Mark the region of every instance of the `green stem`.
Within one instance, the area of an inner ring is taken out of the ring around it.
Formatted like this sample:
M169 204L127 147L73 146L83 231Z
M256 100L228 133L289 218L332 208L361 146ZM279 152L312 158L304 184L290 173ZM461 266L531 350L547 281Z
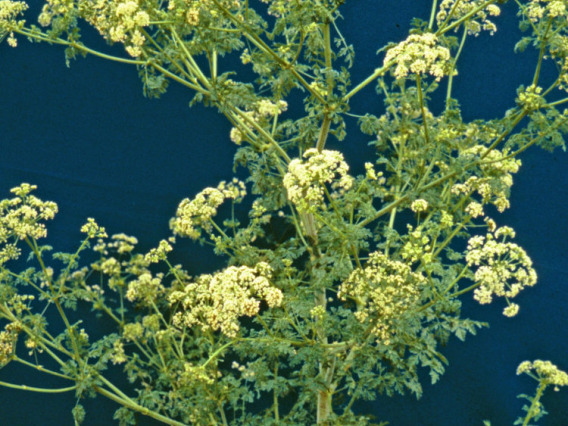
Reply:
M228 424L224 410L220 401L218 403L218 408L221 416L222 422L224 426L228 426Z
M541 46L539 52L539 57L535 71L532 84L536 86L538 82L540 74L542 62L543 60L546 47L545 41L547 34L551 27L552 23L552 19L550 19L547 27L541 41Z
M174 420L160 414L138 404L133 401L129 398L125 400L122 398L103 388L95 387L95 391L108 398L116 402L120 405L124 406L132 410L140 413L144 415L155 419L169 425L176 426L186 426L185 424Z
M523 426L527 426L532 418L536 416L536 412L533 415L533 411L536 411L536 410L539 405L540 398L541 398L543 393L546 388L546 384L545 384L541 382L538 388L537 387L537 392L535 396L531 401L531 405L523 422Z
M203 73L195 60L191 54L187 49L184 42L172 26L170 30L175 39L177 43L181 48L186 58L190 63L189 69L190 69L207 89L207 90L211 90L211 86L209 81Z
M227 348L236 343L236 340L232 340L218 348L208 359L206 362L200 365L201 368L204 368L211 362L221 353Z
M273 139L271 135L267 132L254 120L246 115L244 111L241 110L235 106L231 107L231 113L235 114L234 119L246 128L242 120L246 121L246 122L256 130L267 140L270 145L276 149L276 150L287 164L292 160L290 158L281 146Z
M0 381L0 386L26 391L36 392L43 393L62 393L72 391L76 389L78 385L62 388L42 388L24 385L18 385L2 381Z
M375 71L368 77L360 83L342 98L342 102L346 102L353 96L364 88L374 80L385 74L388 70L394 63L394 61L392 61L380 68L375 69Z
M422 117L424 130L424 136L426 144L430 144L426 113L424 102L423 94L421 84L421 77L417 74L416 78L417 80L417 87Z
M456 69L457 61L461 53L467 37L467 31L468 30L464 29L458 50L454 59L453 58L452 70L449 75L447 88L446 95L446 108L451 95L452 89L454 76L453 71Z
M68 380L74 380L73 378L68 376L46 368L40 365L34 364L27 361L21 358L16 355L14 355L13 361L16 362L20 363L26 366L37 370L43 373L49 374L58 377Z
M431 30L432 30L434 21L436 15L437 5L437 0L433 0L430 17L428 25L428 29Z
M511 125L509 129L505 130L487 149L481 157L479 161L483 160L484 158L504 140L506 136L510 134L512 131L528 113L526 110L520 112Z
M192 87L194 90L203 92L204 94L206 91L198 85L197 78L193 75L184 70L182 66L175 60L156 42L152 36L142 29L144 36L154 45L158 52L169 60L171 64L177 68L180 73L193 82L193 86L190 86L191 83L187 82L188 87Z
M129 59L106 54L105 54L87 47L81 43L73 42L59 38L52 38L43 32L37 33L25 27L21 29L14 29L14 32L21 34L29 38L50 43L51 44L57 44L71 47L83 52L105 59L121 63L139 65L143 65L147 62L143 60Z
M276 386L274 386L273 393L273 400L274 414L274 418L276 422L279 422L280 418L279 413L278 394L276 388ZM274 369L274 377L275 381L278 376L278 365L276 362Z
M323 25L324 43L324 52L326 75L326 83L327 101L331 99L333 91L333 79L331 74L332 66L331 54L330 27L328 22ZM330 130L331 120L329 112L324 104L324 115L317 143L316 144L316 149L319 153L323 150Z
M51 279L48 273L35 239L30 240L27 236L25 240L32 250L40 265L51 293L51 299L55 305L62 319L69 334L75 357L71 357L78 363L80 363L81 358L78 345L74 333L74 327L72 327L59 301L60 291L56 292Z

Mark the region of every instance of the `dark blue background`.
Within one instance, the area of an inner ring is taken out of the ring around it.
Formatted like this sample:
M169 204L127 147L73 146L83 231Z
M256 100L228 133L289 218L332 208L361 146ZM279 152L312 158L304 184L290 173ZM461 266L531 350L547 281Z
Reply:
M39 185L38 196L58 202L60 212L49 228L49 242L59 251L72 251L81 237L79 229L88 217L93 217L111 233L123 232L137 237L144 251L169 235L168 222L180 200L232 176L232 158L236 147L228 140L229 123L213 109L187 106L193 94L174 83L160 100L144 99L135 68L90 57L72 62L71 69L65 67L62 47L31 44L21 38L16 49L0 44L0 197L9 197L9 189L24 181ZM418 401L411 397L384 398L358 406L395 425L481 425L484 418L496 425L511 424L520 413L522 402L515 397L520 393L534 394L536 381L514 375L517 366L522 360L547 359L568 371L568 273L568 233L567 228L568 156L559 150L552 154L533 148L522 154L523 166L514 183L511 210L497 218L498 225L509 224L517 230L517 241L531 255L540 278L537 286L517 297L522 309L514 320L502 316L503 303L481 307L466 296L464 315L492 324L464 343L453 339L443 352L451 362L440 382L432 388L425 375L425 396ZM530 83L536 58L532 52L514 55L513 46L520 36L516 26L515 5L510 1L497 21L499 32L493 37L468 38L453 92L462 105L464 120L501 117L506 109L512 107L517 85ZM344 21L339 25L348 41L355 45L357 55L351 82L358 83L383 62L374 52L387 42L405 39L413 15L428 19L430 2L419 0L350 0L343 8ZM72 425L70 410L76 402L71 394L41 395L0 388L0 425ZM355 174L368 156L367 138L359 135L352 123L345 142L329 142L328 147L344 150ZM542 401L551 414L540 425L568 426L568 390L548 392ZM211 271L222 263L200 246L189 246L179 259L192 274ZM88 426L110 423L115 404L102 398L85 402ZM0 380L46 387L61 385L11 365L0 371ZM382 100L370 90L352 98L352 113L382 112ZM92 45L121 55L121 48L107 48L90 30L83 37ZM38 1L27 15L29 23L36 20ZM231 64L221 63L221 70L229 69Z

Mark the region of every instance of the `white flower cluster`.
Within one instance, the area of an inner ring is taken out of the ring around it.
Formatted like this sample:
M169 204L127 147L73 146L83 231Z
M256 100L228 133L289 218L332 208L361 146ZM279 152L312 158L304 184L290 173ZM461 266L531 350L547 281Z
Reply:
M170 243L175 242L175 237L172 237L168 240L170 241L162 240L159 242L159 246L156 248L152 248L144 257L145 261L149 263L156 263L161 260L165 260L167 256L167 253L172 252L173 248Z
M557 18L568 19L567 7L566 0L530 0L524 9L524 13L532 23L536 23L544 18L544 19Z
M16 198L0 200L0 248L0 265L11 259L15 259L19 257L20 251L16 246L17 240L23 240L27 238L37 239L45 237L47 233L46 227L41 221L53 219L58 210L57 204L50 202L45 202L29 194L38 187L25 183L10 190L15 194ZM9 243L9 239L14 239L14 242Z
M119 275L121 272L121 265L119 261L112 257L104 260L98 265L93 265L93 270L100 270L104 274L112 276L115 275Z
M2 37L3 33L8 33L7 43L12 47L17 47L17 41L12 30L23 24L24 20L16 20L16 17L28 9L28 5L22 1L0 1L0 40Z
M131 302L137 301L147 306L151 306L158 298L159 295L163 294L165 290L162 282L163 274L159 273L154 277L148 272L141 274L136 280L129 282L126 297Z
M484 0L442 0L436 18L438 27L441 27L444 23L449 24L462 18L487 1ZM494 17L500 15L501 9L495 4L491 4L479 11L466 21L467 33L478 36L481 30L489 31L492 36L497 29L495 24L489 20L490 16Z
M517 375L525 373L530 375L533 371L537 374L537 379L547 385L553 385L555 391L558 391L560 386L568 386L568 374L560 369L549 361L536 360L531 363L530 361L525 361L520 364L517 369Z
M223 203L225 199L233 199L239 202L246 194L245 184L235 178L232 182L228 183L222 181L217 188L206 188L198 194L193 200L185 199L179 204L175 217L170 222L170 227L174 233L183 237L188 237L194 239L198 239L201 235L201 228L209 233L212 229L211 218L217 214L218 207Z
M118 234L114 234L111 238L113 241L107 244L107 247L116 250L117 254L122 254L131 253L134 249L138 241L136 237L130 236L123 233Z
M419 301L420 289L426 281L421 274L413 272L409 266L399 261L392 260L380 252L370 253L369 260L363 269L357 269L353 271L345 282L339 287L338 296L341 300L345 300L349 297L357 301L360 308L355 314L358 321L364 324L368 323L372 324L372 332L378 338L378 342L385 345L389 345L397 329L397 321L404 317L405 312L415 307Z
M198 277L196 281L186 285L183 291L176 291L171 293L167 300L173 305L180 303L182 310L174 315L174 324L180 327L184 326L189 327L196 325L200 326L203 330L219 330L228 337L235 337L240 329L238 319L242 316L254 316L259 313L261 300L265 300L269 307L281 306L283 295L281 290L271 285L272 269L268 263L260 262L253 268L246 266L231 266L213 275L206 274Z
M388 49L384 61L384 65L394 62L396 66L393 72L396 79L402 79L407 78L409 74L413 74L421 76L428 74L434 77L436 81L447 75L451 72L451 58L449 49L440 45L437 36L432 33L425 33L423 34L412 34L405 40L401 42L396 46Z
M426 211L428 207L428 202L422 199L418 199L412 202L410 207L412 211L416 213L420 213Z
M81 228L81 232L87 234L88 238L106 238L107 236L106 232L104 227L100 227L93 218L88 218L86 223Z
M473 218L476 218L484 215L483 205L477 202L473 201L468 204L465 209L465 212Z
M319 152L313 148L306 151L303 156L305 160L299 159L295 159L290 162L288 166L288 171L284 177L283 184L287 191L288 199L302 212L313 211L324 204L324 189L326 184L331 184L331 188L335 191L331 196L336 196L352 187L354 179L348 174L349 167L345 161L343 155L339 151L325 150Z
M263 116L273 116L278 115L287 110L288 105L286 101L280 100L275 103L267 99L263 99L256 104L256 108L258 113Z
M198 9L195 5L191 7L187 10L186 16L186 20L189 25L193 26L197 26L199 23L199 7Z
M480 286L474 290L474 299L481 304L487 304L492 302L494 296L507 298L508 305L504 312L505 316L514 316L518 311L518 305L509 303L509 299L516 297L523 288L534 286L537 280L537 275L532 266L532 262L524 250L516 244L505 241L507 237L514 238L514 231L508 227L500 227L493 233L488 233L486 237L482 236L475 236L469 239L467 248L466 261L469 267L476 267L473 280ZM502 238L501 242L496 240Z
M107 41L123 43L127 52L133 57L139 57L142 53L142 47L146 40L140 29L150 24L150 17L148 12L140 9L139 2L134 0L110 1L97 0L91 2L87 5L82 4L78 6L82 18L94 26ZM38 19L41 26L49 26L57 16L68 14L74 4L66 0L47 0Z
M241 131L238 128L234 127L232 127L230 133L230 140L237 145L241 145L243 139L243 135Z

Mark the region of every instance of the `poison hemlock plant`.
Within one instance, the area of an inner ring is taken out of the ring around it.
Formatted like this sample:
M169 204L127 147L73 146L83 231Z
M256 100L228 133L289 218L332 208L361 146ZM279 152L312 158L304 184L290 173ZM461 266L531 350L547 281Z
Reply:
M332 0L126 0L47 0L35 27L23 21L26 2L0 1L0 38L15 47L18 37L65 46L66 61L88 54L136 66L147 97L160 97L172 81L194 92L193 102L216 107L234 126L226 139L238 145L234 166L248 170L247 181L222 182L182 201L170 225L173 234L148 253L136 253L136 238L122 234L110 236L91 218L81 230L86 236L75 253L53 253L40 241L46 234L45 222L54 217L58 206L33 196L34 185L24 184L12 190L14 197L0 201L0 316L5 324L0 336L0 363L16 362L69 382L65 388L40 391L74 391L78 402L72 414L78 425L86 416L80 400L100 394L120 404L114 417L122 424L134 424L137 412L171 425L192 424L372 424L371 416L352 410L355 401L375 399L378 394L422 393L418 370L426 367L434 384L448 362L439 349L453 334L462 340L484 324L461 317L461 300L469 292L480 304L502 303L504 316L514 317L519 309L514 297L538 281L530 259L516 242L513 228L498 225L494 216L508 208L513 176L520 168L519 154L535 144L549 150L564 146L568 110L559 110L568 98L560 96L568 90L568 0L517 1L520 25L525 34L516 49L535 48L539 51L533 80L518 89L517 97L501 119L464 122L451 91L465 39L485 31L493 33L502 0L434 0L428 21L416 19L406 40L382 48L383 64L362 82L351 84L349 70L354 60L354 49L342 35L338 23L344 1ZM225 269L196 276L167 260L177 238L189 238L211 247L227 260ZM376 157L365 164L365 175L353 176L341 152L325 148L330 135L340 140L347 138L345 118L357 117L361 133L372 136ZM540 384L519 424L526 425L543 414L540 398L547 386L567 386L567 375L546 361L523 362L517 371L533 375ZM93 340L80 323L71 323L69 312L86 303L116 323L115 332ZM386 111L382 116L350 114L350 100L371 84L385 101ZM110 44L124 44L125 57L111 56L82 44L79 27L89 24ZM243 65L251 68L255 79L241 81L237 72L220 73L218 64L229 54L239 56ZM119 365L138 392L130 396L104 375L111 364ZM248 199L251 206L247 221L217 215L222 203L238 204ZM447 85L445 107L438 115L429 110L429 100L443 79ZM550 83L541 82L540 71L545 59L557 65L557 78ZM304 113L294 117L287 104L290 95L304 95ZM272 222L292 227L284 240L276 241L267 230ZM47 322L45 311L56 310L64 326L62 330ZM29 267L19 270L23 253L29 253ZM46 357L59 366L52 369L41 363ZM84 262L93 251L98 260Z

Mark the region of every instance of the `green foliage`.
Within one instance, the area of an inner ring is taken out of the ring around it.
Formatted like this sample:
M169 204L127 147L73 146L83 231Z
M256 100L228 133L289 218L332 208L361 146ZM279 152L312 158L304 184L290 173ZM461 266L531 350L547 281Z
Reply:
M520 28L532 32L517 44L518 51L533 46L540 52L533 80L520 88L510 110L500 119L464 122L451 90L465 38L485 30L493 33L499 9L494 0L434 1L430 21L415 19L407 40L386 45L383 65L355 86L349 75L355 51L338 29L344 0L264 0L254 6L246 0L154 0L122 1L47 0L36 26L28 27L19 15L27 8L24 2L0 1L0 37L15 47L16 35L65 46L66 61L88 54L137 66L145 96L159 98L173 81L193 91L195 102L215 107L234 125L228 138L239 146L233 163L248 170L247 182L223 182L181 202L170 224L173 234L148 253L137 253L136 238L120 234L109 237L91 218L82 229L86 236L74 253L54 253L39 243L58 208L31 195L34 187L25 183L12 190L14 198L0 201L0 316L6 324L0 335L0 363L19 362L74 385L41 391L74 391L78 400L99 394L121 404L114 417L121 425L135 424L135 412L169 424L342 424L386 424L351 409L358 400L373 400L380 394L423 394L418 372L424 367L436 384L448 363L440 349L453 334L461 340L486 324L461 317L461 295L471 292L480 304L505 299L504 315L514 316L520 307L511 302L523 288L536 284L536 275L526 252L512 241L514 230L498 226L491 215L507 210L519 154L534 144L550 150L564 146L568 111L558 109L568 98L550 101L568 87L566 2L519 1ZM350 100L373 82L386 107L383 115L358 115L360 131L370 137L377 156L365 164L365 174L353 176L341 152L324 148L331 135L344 140ZM177 238L189 238L210 246L227 261L225 269L197 276L168 260ZM88 321L70 322L70 311L88 308L114 322L115 331L96 340L87 334ZM80 29L86 24L93 26L109 44L123 43L128 57L110 56L82 44ZM236 204L251 199L249 217L243 224L234 216L216 218L222 203ZM111 365L120 365L136 391L135 397L116 387L105 374ZM540 87L540 67L546 57L557 64L558 77L548 88ZM445 107L438 115L429 110L429 100L443 78L447 84ZM303 115L288 112L287 98L303 93ZM239 56L243 67L219 74L219 62ZM79 401L71 414L78 425L87 414ZM271 226L290 227L279 239L269 232ZM539 396L531 400L526 419L534 418ZM27 251L29 268L19 271L18 259ZM15 350L18 337L24 337L28 355ZM42 358L51 358L60 369L43 367ZM52 312L60 317L63 327L46 319Z

